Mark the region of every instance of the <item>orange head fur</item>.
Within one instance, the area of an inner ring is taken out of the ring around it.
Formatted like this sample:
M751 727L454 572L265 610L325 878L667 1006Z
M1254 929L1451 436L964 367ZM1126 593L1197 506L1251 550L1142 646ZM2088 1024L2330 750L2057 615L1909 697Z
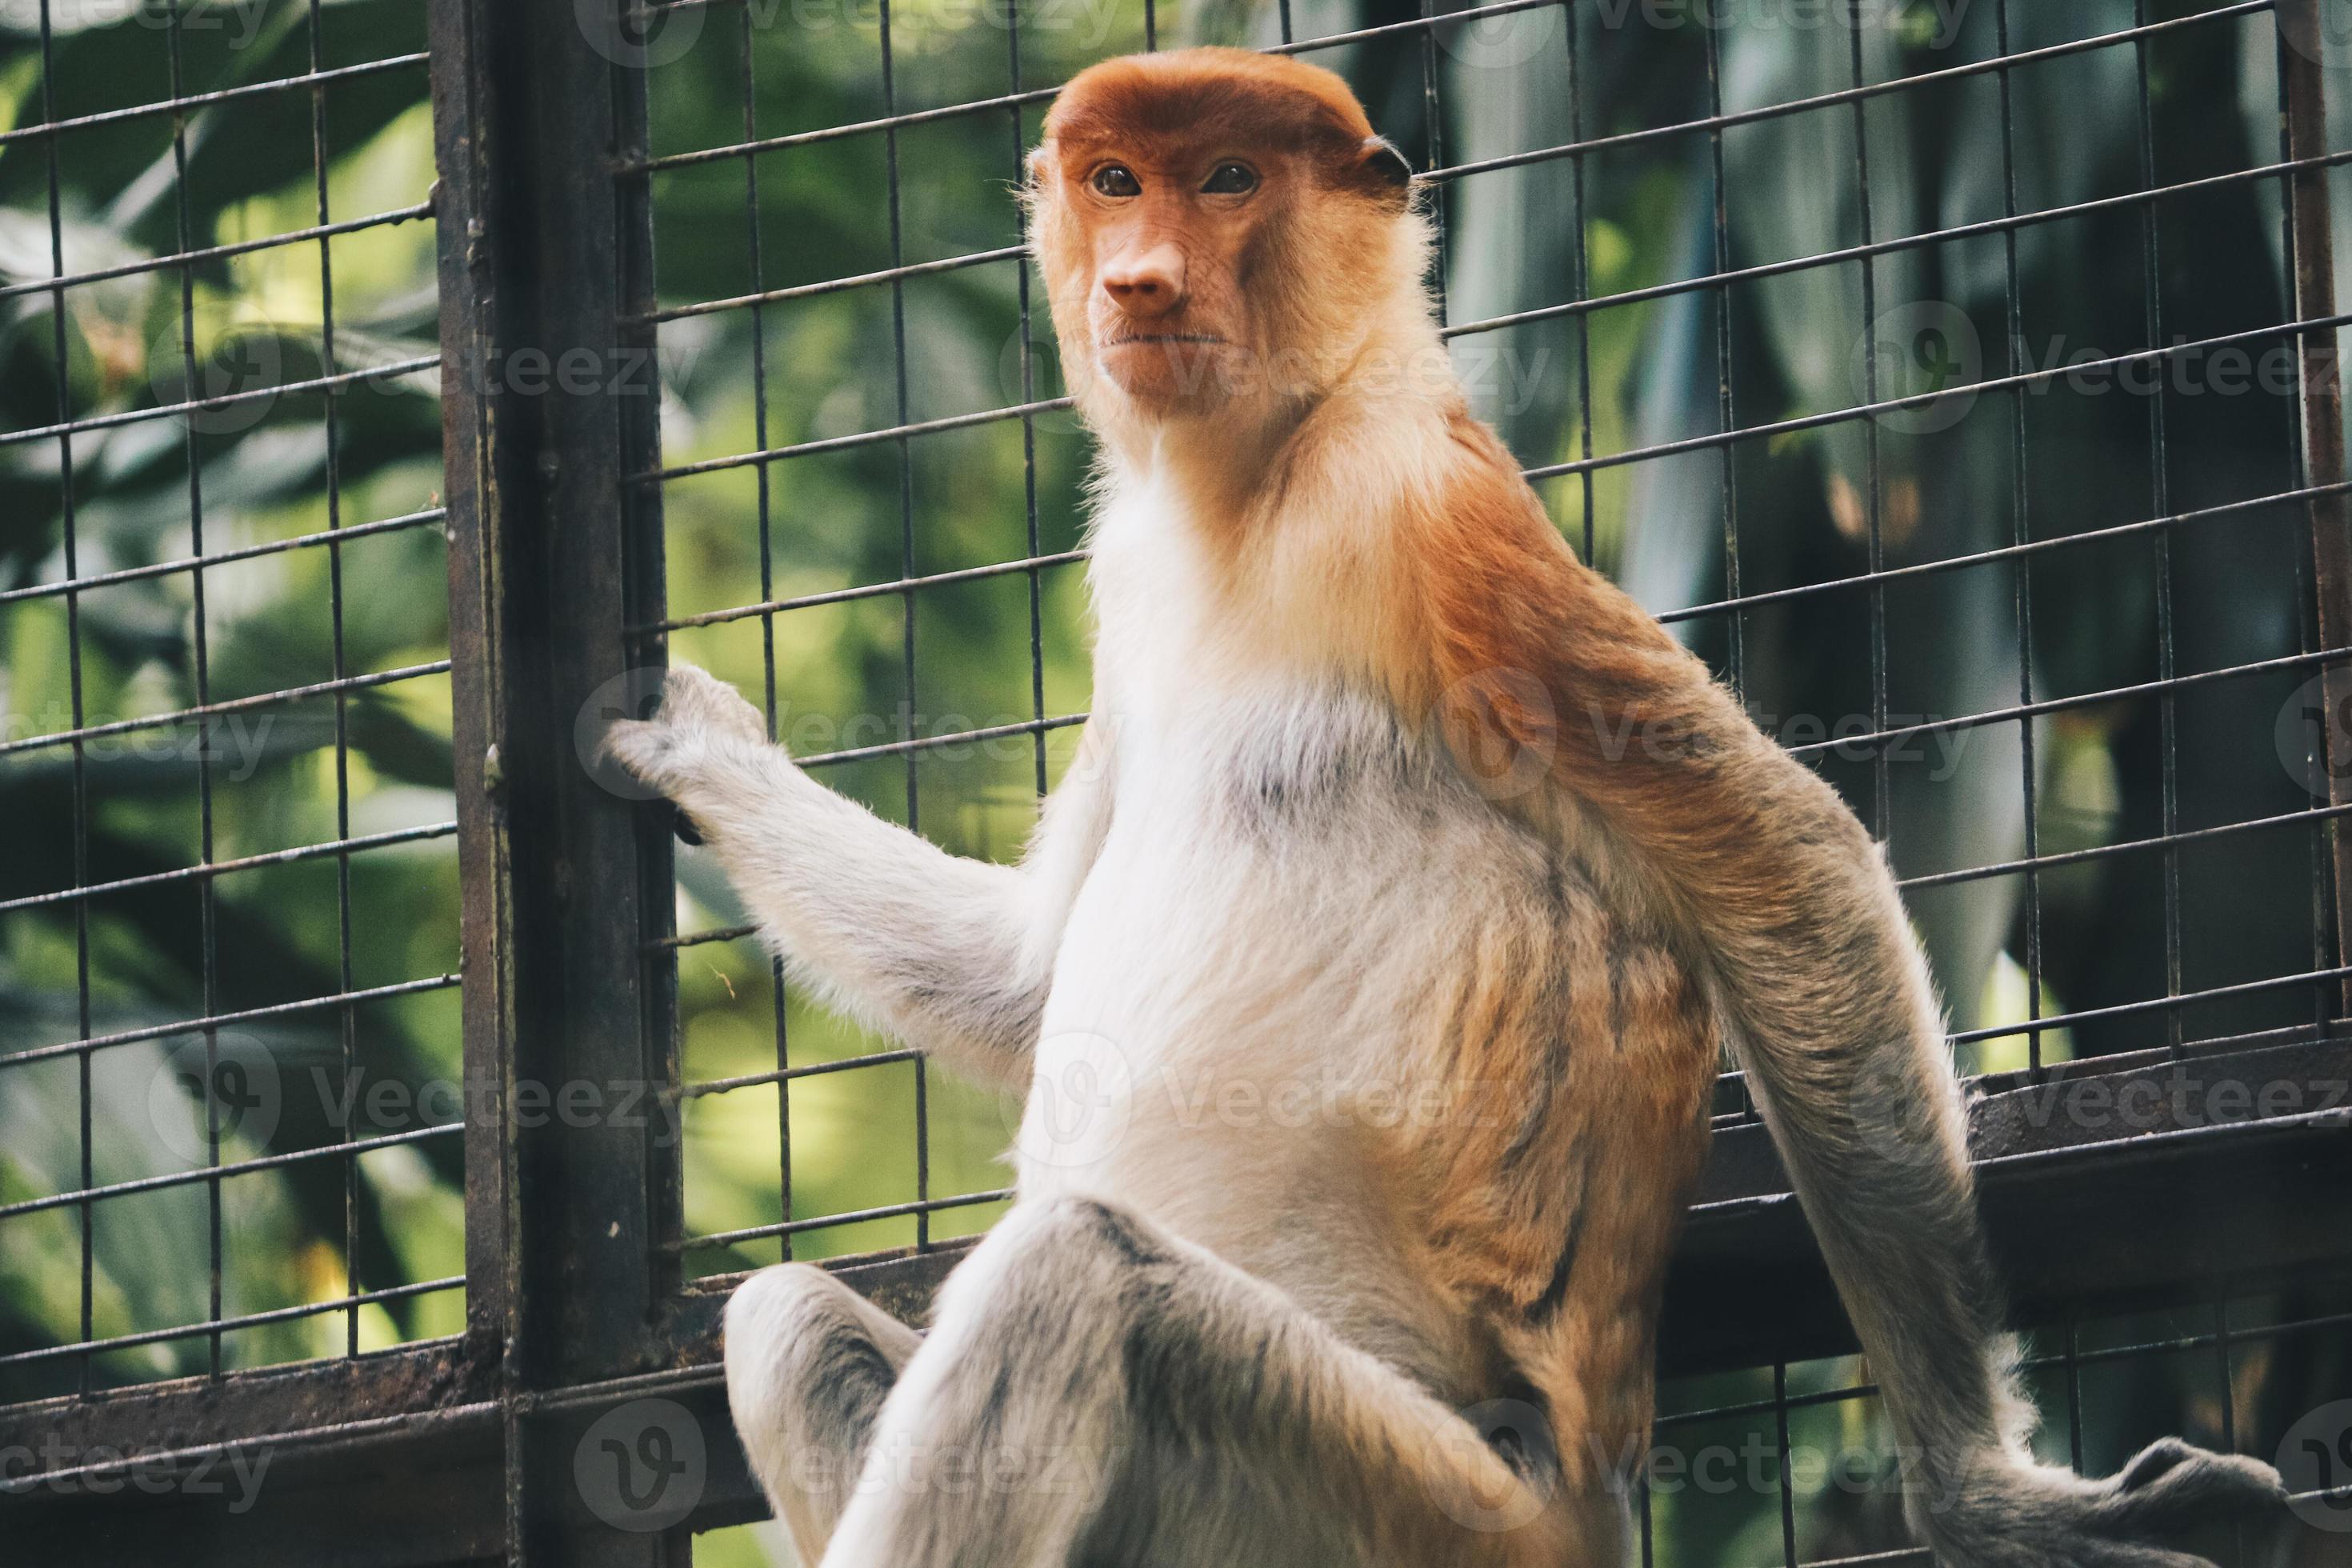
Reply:
M1333 73L1293 59L1223 47L1114 58L1080 73L1058 96L1029 165L1034 247L1045 279L1066 371L1082 406L1098 425L1144 426L1234 412L1266 416L1308 402L1328 388L1366 338L1370 305L1393 292L1399 243L1417 252L1418 232L1409 210L1409 169L1397 151L1376 136L1350 89Z

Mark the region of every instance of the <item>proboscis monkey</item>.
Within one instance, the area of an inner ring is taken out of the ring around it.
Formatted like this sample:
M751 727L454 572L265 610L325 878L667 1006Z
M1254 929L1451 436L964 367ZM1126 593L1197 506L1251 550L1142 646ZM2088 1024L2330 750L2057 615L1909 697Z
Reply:
M1059 94L1028 170L1033 245L1079 405L1100 444L1090 579L1097 613L1094 716L1018 867L953 858L801 773L741 697L694 668L673 669L656 718L613 727L612 753L691 817L795 974L955 1069L1027 1094L1013 1209L948 1279L922 1339L810 1266L767 1268L738 1290L725 1320L729 1397L753 1466L804 1555L831 1568L1617 1564L1625 1548L1627 1484L1647 1445L1661 1276L1705 1150L1719 1040L1732 1041L1834 1274L1916 1477L1906 1508L1941 1562L1973 1568L2184 1568L2200 1561L2149 1543L2182 1522L2278 1497L2269 1468L2167 1440L2105 1482L2036 1464L1978 1220L1937 1002L1878 847L1827 785L1762 735L1702 664L1570 552L1449 372L1423 280L1431 243L1405 165L1336 75L1290 59L1203 48L1108 61Z

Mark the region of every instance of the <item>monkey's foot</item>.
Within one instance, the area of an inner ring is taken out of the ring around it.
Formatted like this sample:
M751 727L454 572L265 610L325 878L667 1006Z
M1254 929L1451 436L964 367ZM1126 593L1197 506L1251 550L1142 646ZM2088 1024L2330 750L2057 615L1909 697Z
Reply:
M2207 1559L2157 1544L2217 1522L2282 1515L2286 1494L2275 1469L2252 1458L2212 1452L2168 1437L2147 1447L2114 1477L2095 1482L2062 1469L2007 1462L1974 1468L1948 1495L1930 1499L1917 1517L1940 1568L2212 1568Z

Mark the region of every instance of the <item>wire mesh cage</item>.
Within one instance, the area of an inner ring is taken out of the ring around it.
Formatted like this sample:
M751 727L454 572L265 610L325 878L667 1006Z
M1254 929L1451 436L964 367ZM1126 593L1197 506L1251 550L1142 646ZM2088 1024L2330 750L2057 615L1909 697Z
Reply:
M455 1173L457 1121L368 1114L364 1089L454 1070L454 894L430 213L422 20L408 7L16 7L4 20L14 120L0 143L7 239L5 478L5 789L16 833L0 906L8 928L0 1214L13 1275L0 1378L10 1398L376 1348L459 1321L432 1297L458 1289L457 1204L430 1178ZM361 1104L294 1087L312 1071L351 1087Z
M1440 245L1428 282L1456 369L1569 539L1712 662L1765 730L1823 770L1885 843L1948 1006L1995 1245L2017 1282L2049 1458L2105 1469L2159 1431L2280 1459L2323 1524L2347 1495L2314 1418L2352 1396L2344 1197L2343 737L2352 618L2330 226L2352 141L2341 18L2314 1L1506 0L1496 5L842 0L299 0L124 8L37 0L0 15L0 175L5 702L0 778L31 832L1 868L0 1484L35 1543L310 1561L782 1561L740 1465L716 1380L715 1307L742 1269L822 1259L907 1314L1003 1207L1013 1104L965 1088L788 985L714 863L593 768L593 735L674 656L734 681L821 779L960 853L1010 858L1070 756L1087 705L1085 502L1089 464L1022 238L1016 187L1057 83L1109 54L1202 41L1286 50L1342 71L1408 158ZM1669 1287L1659 1426L1637 1511L1643 1563L1905 1561L1900 1465L1738 1074L1722 1079L1713 1165ZM96 1483L143 1451L169 1476L251 1452L287 1462L235 1515L188 1485L98 1513ZM2311 1525L2299 1563L2350 1538Z

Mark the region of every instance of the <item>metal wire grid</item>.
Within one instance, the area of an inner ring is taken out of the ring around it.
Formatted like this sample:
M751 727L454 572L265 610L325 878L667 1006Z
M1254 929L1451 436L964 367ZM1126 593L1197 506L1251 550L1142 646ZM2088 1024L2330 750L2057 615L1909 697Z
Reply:
M420 72L427 55L411 51L330 68L320 0L299 0L310 68L296 75L210 89L192 89L182 46L192 0L163 0L160 14L170 93L152 101L68 117L57 113L53 0L38 0L41 120L0 132L0 148L37 148L46 164L48 278L0 287L0 298L47 308L57 395L54 422L0 433L0 447L55 447L63 575L0 592L0 607L62 600L69 698L67 727L0 741L0 759L66 749L71 759L72 884L0 900L0 917L71 909L77 978L75 1037L0 1055L0 1094L11 1070L69 1058L78 1068L79 1170L75 1187L0 1205L0 1222L69 1209L79 1226L79 1330L68 1342L0 1354L0 1369L70 1362L83 1393L131 1369L107 1353L203 1338L213 1375L244 1358L224 1342L237 1331L341 1313L344 1355L359 1354L362 1310L464 1288L462 1275L362 1289L355 1277L361 1156L375 1150L460 1135L457 1121L277 1152L223 1159L222 1030L333 1014L346 1080L360 1068L356 1017L363 1005L457 987L454 972L363 987L354 984L352 860L366 853L450 838L452 821L366 834L352 833L350 707L353 695L447 674L447 658L372 671L351 668L344 638L344 549L352 542L441 526L442 506L353 522L345 521L338 397L437 369L436 353L342 369L336 345L332 240L433 216L430 198L340 219L330 211L329 96L342 84L391 72ZM224 720L323 700L332 703L335 837L288 849L222 857L215 838L214 747ZM324 1160L342 1165L344 1289L331 1298L260 1312L224 1310L224 1182ZM304 396L317 397L325 446L325 531L231 547L207 546L203 416ZM212 393L198 371L195 287L198 268L236 257L298 246L315 246L320 301L320 374ZM206 599L207 573L268 555L322 551L328 563L331 679L233 698L214 697ZM319 859L334 861L338 986L332 994L237 1008L222 1005L216 925L220 880L242 872ZM188 178L192 124L268 100L308 98L313 222L235 242L203 245L192 221ZM94 1233L101 1201L194 1185L206 1193L208 1309L203 1321L100 1336L94 1326ZM164 418L183 424L188 553L149 564L85 574L77 505L77 437ZM152 874L91 881L89 840L94 805L87 768L91 742L152 731L188 735L196 765L196 862ZM103 1183L93 1173L93 1058L121 1047L177 1039L204 1045L205 1159L201 1168ZM169 121L176 247L164 256L68 270L63 161L75 133L146 121ZM94 1027L92 909L112 895L177 886L194 890L201 931L199 1016L104 1032ZM107 414L76 414L68 375L68 315L72 289L148 273L176 282L180 397ZM170 577L186 578L193 701L172 710L93 722L85 703L83 595L125 584Z
M2085 1373L2126 1366L2145 1374L2182 1358L2209 1357L2207 1368L2186 1378L2209 1429L2193 1433L2194 1440L2267 1458L2282 1436L2257 1410L2242 1426L2240 1413L2254 1388L2241 1373L2243 1364L2291 1345L2307 1353L2319 1382L2303 1392L2314 1405L2326 1400L2352 1373L2341 1354L2328 1355L2352 1328L2352 1280L2314 1279L2292 1298L2252 1299L2231 1286L2175 1311L2115 1323L2070 1314L2031 1333L2019 1370L2063 1416L2053 1417L2042 1442L2058 1450L2046 1456L2085 1474L2108 1469L2124 1456L2087 1452L2084 1415L2108 1402L2085 1385ZM1650 1451L1669 1460L1682 1488L1698 1473L1693 1451L1706 1449L1708 1427L1754 1430L1770 1422L1770 1489L1778 1518L1780 1561L1790 1568L1854 1568L1930 1563L1926 1548L1902 1545L1810 1556L1803 1543L1834 1527L1899 1542L1905 1533L1894 1507L1860 1521L1831 1521L1821 1504L1830 1487L1802 1497L1792 1461L1792 1419L1840 1410L1864 1424L1866 1434L1841 1457L1870 1466L1867 1491L1880 1491L1903 1480L1876 1404L1880 1392L1858 1357L1800 1365L1785 1363L1664 1388ZM1664 1546L1659 1499L1644 1485L1635 1512L1643 1568L1688 1559ZM2323 1472L2321 1484L2293 1492L2297 1503L2336 1502L2352 1496L2352 1485ZM2256 1562L2241 1538L2228 1562Z
M2352 966L2334 960L2326 912L2336 803L2189 830L2181 826L2174 706L2181 690L2287 671L2315 673L2352 653L2318 644L2307 572L2293 585L2303 608L2301 650L2290 656L2183 672L2174 654L2170 544L2173 535L2339 503L2348 486L2339 473L2294 473L2274 492L2171 510L2164 397L2148 402L2151 515L2078 532L2036 538L2028 503L2028 400L2066 374L2162 365L2186 355L2283 343L2352 321L2347 312L2298 321L2292 293L2278 324L2168 344L2161 312L2162 204L2241 186L2280 186L2287 257L2294 257L2302 176L2326 177L2352 150L2297 153L2283 137L2277 162L2159 184L2148 63L2150 47L2276 12L2277 0L2246 0L2158 20L2137 0L2132 26L2026 50L2011 47L2008 0L1996 0L1993 56L1877 81L1865 79L1859 27L1848 27L1850 86L1781 103L1725 110L1718 28L1706 27L1707 114L1675 122L1590 135L1577 28L1567 27L1570 142L1451 164L1444 163L1435 28L1556 5L1559 0L1503 2L1315 37L1293 38L1286 5L1277 52L1301 53L1399 37L1420 42L1430 165L1419 176L1442 223L1446 187L1463 178L1535 163L1567 163L1577 237L1566 301L1444 326L1448 341L1553 320L1573 327L1577 458L1528 468L1530 481L1570 479L1581 489L1584 552L1592 553L1597 473L1699 451L1719 454L1726 595L1664 614L1667 623L1724 622L1730 681L1743 682L1743 616L1763 606L1862 594L1869 626L1870 731L1790 749L1808 759L1866 748L1874 760L1864 817L1888 835L1888 756L1899 742L2010 724L2021 732L2025 835L2021 856L1906 879L1906 892L2010 875L2023 878L2025 1018L1952 1033L1954 1046L2022 1036L2037 1073L2046 1033L2099 1020L2146 1015L2182 1046L2184 1009L2200 1003L2308 989L2316 1025ZM1019 734L1035 736L1038 789L1045 787L1046 731L1084 721L1085 713L1045 711L1038 607L1040 574L1084 560L1084 550L1039 552L1035 421L1070 400L1037 396L1030 353L1030 286L1020 247L997 247L908 264L901 243L899 131L951 120L1006 117L1009 170L1018 178L1022 114L1055 92L1021 85L1019 6L1004 11L1013 74L1007 93L908 112L896 111L890 9L880 10L882 117L762 137L751 116L751 7L742 7L743 140L647 157L625 165L625 178L741 159L754 202L759 158L877 133L885 139L889 267L785 288L765 288L755 247L749 293L663 303L650 325L887 286L891 295L897 418L888 426L770 446L764 361L754 357L756 444L753 449L665 464L634 481L649 488L748 466L758 475L761 599L633 627L641 637L759 618L770 722L775 722L775 617L820 605L894 597L904 606L906 714L914 712L914 604L923 590L996 576L1024 574L1029 583L1033 715L1025 721L833 751L802 759L812 769L893 755L906 759L908 821L915 823L914 760L929 748ZM2147 348L1913 395L1887 395L1865 359L1864 397L1852 406L1742 424L1735 413L1732 296L1735 287L1824 268L1858 267L1865 331L1878 314L1872 263L1901 252L1997 236L2002 247L2005 331L2011 366L2026 365L2018 235L2039 225L2129 214L2139 223ZM1878 421L1957 395L2006 398L2012 472L2009 544L1942 559L1890 566L1884 535ZM1822 581L1744 592L1739 574L1738 498L1731 456L1738 445L1858 422L1865 443L1865 571ZM2309 969L2197 989L2184 983L2179 859L2183 847L2300 827L2309 832L2314 943ZM2002 204L2000 216L1902 235L1874 231L1867 106L1872 100L1989 75L2000 91ZM2013 571L2019 680L2015 703L1951 717L1901 723L1889 717L1886 592L1891 584L1999 564ZM1726 131L1819 110L1849 113L1862 231L1856 244L1735 268L1723 174ZM1596 447L1590 324L1596 312L1687 295L1711 297L1718 356L1718 431L1606 451ZM2051 869L2152 853L2164 859L2164 994L2114 1005L2045 1013L2041 877ZM798 596L773 593L771 465L887 444L899 452L901 577ZM2132 53L2138 122L2138 189L2030 209L2021 205L2011 76L2019 68L2120 49ZM2036 683L2032 642L2032 567L2057 552L2095 548L2141 540L2155 560L2158 663L2155 679L2053 697ZM2126 841L2045 854L2040 840L2035 721L2137 698L2158 702L2162 731L2162 832ZM1591 156L1696 134L1706 136L1711 170L1709 272L1593 295L1584 172ZM908 417L904 292L908 280L1003 263L1020 276L1020 398L1003 406L917 421ZM914 438L1011 419L1022 424L1029 551L1018 559L918 575L908 445ZM686 1084L688 1100L774 1083L786 1121L790 1083L805 1077L906 1060L917 1073L915 1197L909 1202L794 1218L790 1131L782 1142L782 1221L685 1238L689 1249L782 1237L859 1221L913 1215L920 1247L934 1211L1004 1197L1001 1191L937 1196L929 1190L929 1133L918 1053L894 1049L796 1067L786 1062L779 973L775 1068ZM750 932L732 925L667 939L668 953ZM1754 1117L1737 1074L1727 1074L1731 1122ZM638 11L641 20L729 0L676 0ZM1147 0L1145 29L1156 37L1159 19ZM2283 83L2291 57L2277 44Z

